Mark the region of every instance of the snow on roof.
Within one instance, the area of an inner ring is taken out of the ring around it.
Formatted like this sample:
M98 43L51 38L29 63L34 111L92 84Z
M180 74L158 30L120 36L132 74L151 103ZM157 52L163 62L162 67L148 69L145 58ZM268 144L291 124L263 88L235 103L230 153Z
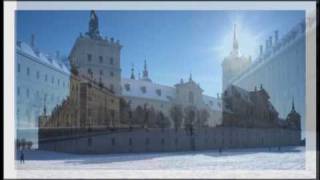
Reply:
M37 50L35 50L26 43L24 42L18 41L17 44L16 48L22 52L32 57L38 61L42 63L44 63L56 69L66 73L69 74L70 74L70 72L68 68L55 57L45 54Z
M222 103L221 99L218 99L214 97L206 95L203 95L203 100L205 104L209 106L210 110L211 109L220 111L222 108Z
M125 96L133 97L146 98L157 100L166 101L171 101L176 95L175 88L173 87L162 85L147 81L130 79L123 78L121 81L122 91L122 95Z
M34 57L37 57L35 53L31 47L26 43L21 41L19 41L18 40L17 45L16 47L27 54Z

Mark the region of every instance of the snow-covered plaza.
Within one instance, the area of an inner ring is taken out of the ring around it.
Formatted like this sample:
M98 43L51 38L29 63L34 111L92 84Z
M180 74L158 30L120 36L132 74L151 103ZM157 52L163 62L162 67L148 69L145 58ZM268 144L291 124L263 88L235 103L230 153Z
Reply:
M271 148L270 150L267 148L243 149L235 149L225 150L220 153L216 150L189 152L152 153L134 154L119 154L97 155L80 155L61 153L42 151L33 151L25 152L25 162L23 165L16 159L16 167L18 171L21 170L70 170L79 169L132 170L305 170L305 147L282 147L279 152L278 148Z

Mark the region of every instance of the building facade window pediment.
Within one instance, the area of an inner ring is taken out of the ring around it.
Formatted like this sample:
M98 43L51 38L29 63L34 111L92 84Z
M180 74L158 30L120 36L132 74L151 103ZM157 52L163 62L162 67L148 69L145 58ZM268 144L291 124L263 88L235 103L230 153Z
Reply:
M158 96L161 96L162 92L161 89L156 89L156 92Z
M124 86L126 91L130 91L130 84L125 84L125 86Z
M141 86L140 88L142 93L144 93L145 94L147 90L145 86Z

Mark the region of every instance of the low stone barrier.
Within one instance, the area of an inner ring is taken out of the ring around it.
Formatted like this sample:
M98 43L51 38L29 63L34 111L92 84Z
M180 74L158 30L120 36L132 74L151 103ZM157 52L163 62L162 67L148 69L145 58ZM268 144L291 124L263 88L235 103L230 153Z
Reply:
M191 134L184 129L173 130L175 129L137 129L130 131L118 131L95 134L89 134L78 137L61 138L57 139L52 138L44 140L39 139L39 149L63 152L85 154L96 154L121 153L161 152L182 151L218 149L243 148L268 147L273 147L295 145L299 145L300 141L300 131L285 129L262 129L246 128L224 127L214 127L216 128L195 129L192 134Z

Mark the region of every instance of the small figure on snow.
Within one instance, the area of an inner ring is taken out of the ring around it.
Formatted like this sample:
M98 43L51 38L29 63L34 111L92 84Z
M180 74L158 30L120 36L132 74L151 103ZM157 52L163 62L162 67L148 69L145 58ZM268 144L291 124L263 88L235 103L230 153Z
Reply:
M20 153L20 163L24 163L24 154L22 150Z

